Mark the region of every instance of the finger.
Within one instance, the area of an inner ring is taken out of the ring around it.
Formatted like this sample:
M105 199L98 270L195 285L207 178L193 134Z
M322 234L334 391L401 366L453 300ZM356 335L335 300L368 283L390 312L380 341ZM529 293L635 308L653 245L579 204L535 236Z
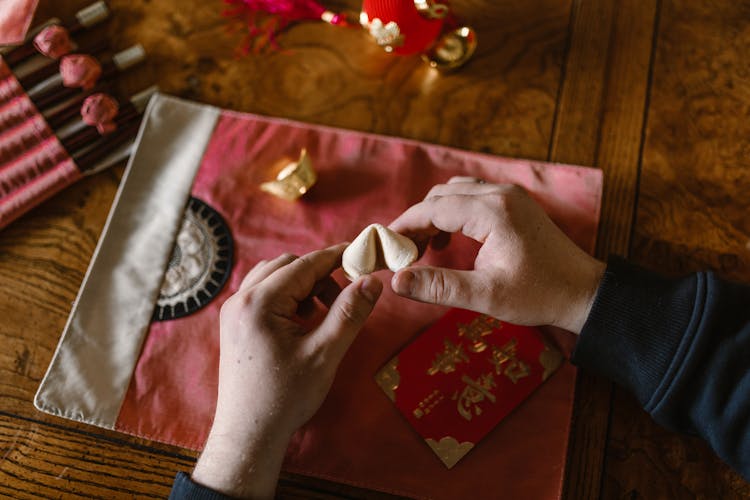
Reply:
M413 241L417 245L419 257L421 257L427 249L432 239L440 235L441 231L433 226L430 226L426 228L421 228L405 229L397 232ZM393 229L390 225L389 228Z
M413 240L418 246L420 256L426 250L427 245L432 238L438 235L441 231L434 226L430 221L421 221L421 224L416 221L413 215L414 208L425 200L410 207L388 225L388 228Z
M280 294L290 297L298 302L310 295L315 284L331 273L334 269L340 265L341 256L347 244L341 243L324 249L311 252L276 270L265 280L263 284L271 295Z
M304 317L310 317L316 308L314 298L316 298L329 309L341 291L341 289L337 282L330 276L328 276L315 283L309 296L299 302L297 309L297 315Z
M478 296L484 286L477 281L481 279L478 274L472 271L463 271L433 267L413 267L396 272L391 281L391 286L394 292L405 297L422 302L469 309L481 307L483 300Z
M245 275L240 284L238 290L242 290L251 286L256 282L255 276L262 272L262 270L270 263L266 260L261 260Z
M488 193L499 192L503 189L501 185L470 182L460 182L462 183L440 184L432 187L425 199L426 199L438 196L444 196L460 194L467 195L479 195Z
M451 233L460 231L467 236L480 242L484 242L489 234L491 227L491 218L483 213L485 207L480 204L479 197L471 195L451 195L426 199L411 207L389 225L391 229L404 235L415 234L435 236L440 230Z
M278 269L288 264L297 259L297 256L289 253L285 253L269 261L261 261L253 267L243 279L238 290L242 290L248 287L251 287L265 279Z
M447 184L462 183L467 183L484 184L486 181L482 178L470 176L455 176L448 180Z
M381 282L373 276L368 275L361 278L343 289L331 307L328 314L315 332L308 337L308 341L313 343L317 347L322 347L330 354L332 362L338 363L368 318L382 292L383 286Z

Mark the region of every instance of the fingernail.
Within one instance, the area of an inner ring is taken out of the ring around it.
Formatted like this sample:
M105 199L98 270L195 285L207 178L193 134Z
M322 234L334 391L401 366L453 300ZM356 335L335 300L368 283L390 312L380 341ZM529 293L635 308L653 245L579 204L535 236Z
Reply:
M382 283L378 280L372 277L368 276L361 281L360 287L360 291L365 298L369 301L373 303L378 299L382 290Z
M400 295L408 296L412 295L413 289L416 281L416 277L413 272L406 270L408 271L402 271L393 276L392 287L395 292Z

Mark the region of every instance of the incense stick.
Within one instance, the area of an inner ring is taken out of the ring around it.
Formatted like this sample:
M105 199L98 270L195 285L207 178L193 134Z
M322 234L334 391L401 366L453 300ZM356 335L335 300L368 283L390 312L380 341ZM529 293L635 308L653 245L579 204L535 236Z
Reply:
M82 9L76 13L74 18L60 24L72 35L96 25L109 17L110 11L105 1L99 1ZM3 56L7 64L12 67L35 55L37 52L33 43L33 37L31 37L21 45L13 49Z
M80 116L81 105L87 96L100 92L105 93L111 93L109 82L100 84L89 92L83 92L77 95L71 100L60 107L55 111L44 113L46 117L48 125L54 130ZM49 108L52 110L56 108Z
M101 134L97 131L96 127L88 126L67 137L61 139L64 148L70 152L74 152L84 148L100 138ZM131 108L119 115L114 121L118 129L129 124L136 117L139 121L141 115Z
M59 71L59 61L50 61L50 62L31 73L19 79L19 83L26 89L30 89L34 86L51 77ZM109 42L106 40L102 40L76 50L77 52L95 55L105 51L109 48Z
M101 139L91 148L82 153L72 156L75 162L82 173L94 168L99 161L103 159L119 146L133 139L136 135L140 127L140 119L138 119L112 134Z
M124 125L135 116L139 119L152 95L159 90L157 86L152 86L132 96L129 100L120 103L120 109L118 115L114 121L118 128ZM81 129L75 130L72 134L65 136L60 136L64 148L71 153L80 149L95 140L101 135L95 126L88 126Z
M35 103L39 109L47 109L51 106L75 95L82 90L75 87L64 87L62 80L62 76L58 73L28 91L29 96ZM138 44L116 54L102 64L102 68L100 80L105 80L121 72L142 61L145 57L145 52L140 44Z

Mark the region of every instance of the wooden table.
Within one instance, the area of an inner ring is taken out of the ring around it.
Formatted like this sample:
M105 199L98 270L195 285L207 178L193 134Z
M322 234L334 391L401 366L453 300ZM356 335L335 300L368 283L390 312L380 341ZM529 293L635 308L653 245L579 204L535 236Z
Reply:
M605 172L604 206L597 253L602 259L612 252L627 256L647 267L672 274L710 267L726 278L750 281L750 220L748 210L750 139L750 8L737 1L635 0L454 0L454 9L478 31L480 45L472 62L456 74L436 76L418 59L385 55L363 32L313 23L295 26L279 38L283 51L237 59L232 54L241 37L226 30L221 1L111 0L115 19L95 32L118 48L140 41L149 53L148 63L121 78L122 92L134 92L154 82L170 93L225 107L340 127L405 137L501 155L596 166ZM122 173L122 167L85 179L0 232L0 493L13 497L98 497L167 496L175 471L191 469L194 453L48 416L33 409L32 398L50 360L102 228ZM585 374L580 376L565 492L565 498L747 498L750 485L720 462L701 441L667 432L652 422L631 396L603 380ZM278 491L285 498L379 498L383 495L287 474ZM90 0L41 1L39 19L71 14ZM343 0L326 5L356 9L357 0Z

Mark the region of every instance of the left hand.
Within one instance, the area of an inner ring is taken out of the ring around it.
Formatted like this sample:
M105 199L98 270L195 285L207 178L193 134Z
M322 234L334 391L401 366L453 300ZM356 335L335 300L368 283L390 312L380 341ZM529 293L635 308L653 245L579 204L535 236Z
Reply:
M238 291L226 301L221 310L221 325L218 399L214 422L204 450L192 475L196 482L231 496L247 498L272 498L286 447L292 434L316 412L328 393L340 361L372 310L382 290L382 283L372 276L365 276L341 290L329 275L338 266L345 245L341 244L298 257L287 254L255 266L244 279ZM320 323L312 328L302 326L311 308L313 295L331 308Z

